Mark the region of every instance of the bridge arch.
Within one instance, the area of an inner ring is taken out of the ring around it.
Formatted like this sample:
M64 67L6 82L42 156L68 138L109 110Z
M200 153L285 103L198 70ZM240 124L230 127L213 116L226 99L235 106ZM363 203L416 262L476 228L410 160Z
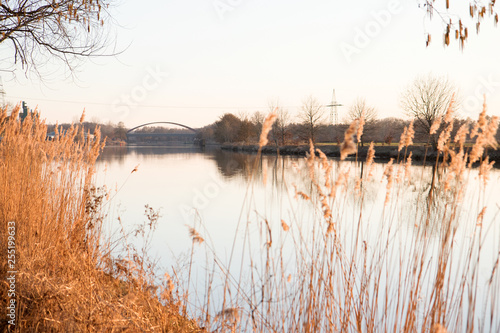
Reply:
M180 124L181 123L169 122L159 121L157 122L151 122L139 125L127 131L127 135L128 134L142 127L155 124L169 124L179 126L187 129L190 130L195 133L198 133L198 131L186 125Z

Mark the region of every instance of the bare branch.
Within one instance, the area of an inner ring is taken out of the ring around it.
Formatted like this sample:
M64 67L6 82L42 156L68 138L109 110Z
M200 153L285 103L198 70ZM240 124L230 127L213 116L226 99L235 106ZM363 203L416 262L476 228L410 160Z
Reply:
M324 121L325 110L324 110L323 106L319 103L317 99L312 96L309 96L304 100L299 117L307 129L308 138L314 142L319 127Z
M359 119L362 115L364 110L364 122L368 125L374 123L378 118L378 114L375 108L370 106L367 106L365 98L357 98L353 104L350 108L348 112L346 122L350 123L356 119Z
M40 75L39 68L54 58L60 61L73 72L78 60L86 57L106 55L106 48L109 44L106 32L107 25L111 19L108 10L112 0L55 0L51 1L43 0L2 0L0 4L0 46L8 47L9 42L11 44L13 56L9 67L20 63L26 72L32 71Z
M424 77L419 77L413 81L402 94L401 101L401 105L406 114L415 120L415 125L418 133L428 135L431 127L435 120L445 114L453 97L457 92L456 87L446 78L429 75ZM455 109L457 108L457 103L451 106Z
M448 46L453 38L459 42L459 47L463 49L465 41L468 39L470 30L464 22L464 16L468 16L473 19L477 35L480 31L480 25L485 16L491 17L496 27L499 21L499 17L495 7L496 3L496 0L478 0L470 1L468 13L464 15L455 14L450 11L450 4L448 0L438 2L442 5L445 4L445 9L438 9L436 6L436 0L426 0L422 7L426 9L426 14L431 20L435 12L444 24L443 41L444 46ZM428 46L431 41L431 36L430 32L427 36L426 46Z

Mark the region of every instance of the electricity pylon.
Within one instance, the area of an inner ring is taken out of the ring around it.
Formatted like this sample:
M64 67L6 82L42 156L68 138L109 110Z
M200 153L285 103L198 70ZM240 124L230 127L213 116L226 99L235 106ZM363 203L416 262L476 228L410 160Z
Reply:
M342 104L339 104L336 100L335 89L333 89L332 101L330 105L328 105L326 106L331 108L330 113L330 124L334 124L337 125L338 123L338 106L342 106Z

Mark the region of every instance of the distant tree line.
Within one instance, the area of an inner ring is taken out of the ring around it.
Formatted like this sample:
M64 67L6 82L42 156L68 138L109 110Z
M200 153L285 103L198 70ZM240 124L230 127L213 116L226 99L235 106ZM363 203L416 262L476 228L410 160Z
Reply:
M391 117L379 119L377 110L368 104L364 98L357 98L351 105L339 124L329 124L327 120L327 109L311 96L305 98L298 114L294 117L276 101L270 102L268 112L277 112L277 119L269 135L269 145L281 146L288 145L307 144L310 140L316 143L341 143L344 138L344 133L352 122L356 120L363 123L363 135L357 139L358 145L364 145L373 142L390 145L398 143L405 129L412 122L415 129L414 142L428 144L436 149L439 133L447 122L441 121L448 114L453 116L453 128L449 136L452 141L461 125L474 126L475 120L469 118L465 119L457 117L455 112L460 106L456 87L446 78L427 75L416 79L404 89L401 95L401 115L407 118ZM207 142L216 142L222 144L258 144L266 114L260 110L253 113L224 113L217 121L198 130L198 139L203 139ZM126 140L127 129L123 122L102 124L95 120L82 123L84 130L93 133L98 125L101 130L102 138L109 142ZM168 128L161 126L147 126L135 130L139 133L186 133L191 131L183 128ZM434 126L440 130L430 135L430 130ZM72 124L60 124L60 128L67 129ZM49 132L54 131L55 125L49 125ZM500 141L500 134L497 132L497 140Z
M101 124L98 120L86 121L80 124L85 133L93 134L98 127L101 133L101 140L106 140L106 142L121 141L125 141L127 129L122 121L116 124L109 122L105 124ZM64 131L70 128L73 125L70 123L63 123L58 125L57 123L58 131ZM56 124L48 124L47 127L47 133L54 132L56 128Z
M453 117L453 128L449 138L454 138L459 128L463 125L473 126L475 120L469 118L465 119L457 117L456 112L459 108L458 90L447 78L429 75L418 77L405 88L401 95L402 116L406 116L405 120L395 117L379 119L377 110L367 104L364 98L359 98L354 101L340 125L328 124L326 117L326 109L313 96L305 98L297 116L293 117L276 102L270 104L269 111L276 110L278 117L269 136L269 145L281 146L285 145L306 144L311 140L315 143L342 143L345 132L351 122L358 120L363 123L363 135L357 139L358 144L363 145L372 141L377 143L392 144L398 142L405 129L412 121L415 129L414 142L427 144L435 148L438 140L438 133L430 134L431 127L435 124L439 131L446 123L441 121L447 113ZM237 115L230 113L223 114L216 122L201 129L200 134L201 138L222 143L257 144L265 117L264 113L258 111L250 115L246 114ZM500 136L498 132L496 137L500 142Z
M221 144L257 144L259 140L259 128L261 124L246 119L242 119L236 115L226 112L219 120L212 124L200 129L200 137L208 141L214 141ZM398 143L405 127L408 127L411 121L393 117L372 120L365 122L362 137L358 139L358 144L362 145L374 142L388 145ZM269 137L269 145L281 146L288 145L307 144L311 138L309 125L302 122L291 122L287 125L280 127L275 123ZM350 123L346 122L338 125L320 124L316 126L314 137L314 143L334 143L341 144L343 136ZM416 131L414 142L428 144L434 147L437 143L437 136L423 131ZM464 119L454 118L452 131L450 137L454 138L458 130L462 125L467 124L472 128L475 121L471 119ZM414 122L414 127L421 128L418 124ZM500 133L497 133L497 140L500 141Z
M348 126L348 123L335 125L331 124L300 121L293 122L289 117L286 124L276 121L269 136L269 145L281 146L286 145L306 144L310 139L317 143L340 143L343 139L344 133ZM258 122L247 119L243 119L236 115L231 113L226 113L216 122L201 129L200 134L203 139L220 143L230 143L255 144L259 141L260 131L262 124ZM383 142L389 144L397 141L410 121L391 117L383 119L370 121L365 124L364 129L363 142Z
M127 140L127 132L130 128L126 128L124 123L120 122L116 124L110 122L104 123L106 124L101 123L97 120L85 121L80 124L84 131L93 134L98 127L101 133L101 139L105 140L109 143L116 142L122 142ZM168 134L193 133L190 130L182 128L168 128L161 126L145 126L134 131L135 133L152 134L157 134L161 133ZM57 124L59 131L63 131L68 129L73 125L70 123ZM49 124L47 131L49 133L54 132L56 125L54 124Z

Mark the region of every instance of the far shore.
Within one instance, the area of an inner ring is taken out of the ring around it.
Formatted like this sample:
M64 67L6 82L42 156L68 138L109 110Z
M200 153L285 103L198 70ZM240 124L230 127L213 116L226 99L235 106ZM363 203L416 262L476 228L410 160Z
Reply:
M374 146L375 152L375 156L374 160L377 162L387 162L391 159L397 160L401 160L411 152L412 163L417 164L423 164L429 162L435 162L438 157L438 153L430 146L426 146L422 144L418 144L403 148L399 152L397 145L378 144ZM263 155L303 156L309 153L310 149L309 145L301 144L303 145L287 145L283 146L269 145L263 147L261 151ZM220 149L224 151L252 154L258 154L259 146L255 144L224 144L208 143L202 148L213 149ZM340 145L328 143L317 143L314 148L321 150L327 157L335 159L340 159ZM125 142L115 143L106 143L106 147L112 148L125 147L173 147L173 145L167 145L159 143L128 144ZM361 161L366 160L369 147L369 143L362 146L358 146L358 153L350 155L345 160L352 161L356 160ZM489 161L495 161L494 167L500 168L500 149L486 149L483 157L489 156ZM466 152L470 151L471 145L465 147ZM441 154L438 158L443 158Z
M309 145L288 145L279 147L267 145L263 147L261 153L265 155L277 155L306 156L310 149ZM426 161L435 161L438 156L437 152L431 146L418 145L407 147L406 152L407 157L412 151L412 161L420 164ZM405 148L398 152L398 145L375 145L375 160L381 162L389 161L392 158L396 160L399 158L402 159L405 153ZM258 153L259 145L223 144L220 148L226 151L249 153ZM320 149L326 156L340 159L340 146L336 144L320 144L315 145L315 149ZM363 146L359 146L357 154L349 155L345 160L365 160L368 152L369 144ZM500 149L490 149L485 152L489 157L489 161L495 161L495 166L500 167ZM466 151L471 147L465 147Z

